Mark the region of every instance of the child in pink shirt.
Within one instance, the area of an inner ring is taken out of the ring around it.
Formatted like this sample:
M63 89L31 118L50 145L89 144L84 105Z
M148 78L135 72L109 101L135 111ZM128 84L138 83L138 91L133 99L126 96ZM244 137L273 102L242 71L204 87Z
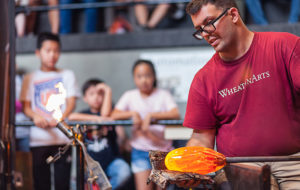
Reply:
M156 76L154 67L151 61L144 60L138 60L134 65L132 70L135 84L137 89L126 91L117 103L113 111L112 116L115 119L127 119L131 118L133 121L131 145L132 149L131 156L131 166L135 177L136 189L141 190L153 189L153 184L146 185L146 181L151 171L151 166L148 155L148 151L151 150L170 151L172 148L172 141L166 140L164 138L164 126L160 125L150 125L151 121L162 119L178 119L180 116L177 106L170 93L156 87Z

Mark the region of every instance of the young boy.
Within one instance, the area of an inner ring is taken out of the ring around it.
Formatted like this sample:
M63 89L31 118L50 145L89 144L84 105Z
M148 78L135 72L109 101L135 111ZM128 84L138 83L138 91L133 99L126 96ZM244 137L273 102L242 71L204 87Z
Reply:
M122 127L114 127L102 126L99 130L95 125L95 129L88 131L85 138L85 142L87 143L87 149L92 158L99 162L109 179L113 190L118 188L128 180L131 175L130 168L128 164L124 160L119 157L119 151L118 144L124 144L124 132ZM109 86L104 83L100 80L96 79L90 79L83 85L82 92L85 101L90 107L80 113L73 113L69 116L69 120L73 120L96 121L100 122L108 119L112 109L111 90Z
M58 84L64 87L66 92L65 97L63 96L65 103L64 105L60 106L63 114L62 119L67 118L75 107L76 96L78 96L75 77L73 72L69 70L58 69L56 66L59 58L61 46L59 36L49 33L43 33L38 36L36 55L40 60L40 69L29 74L24 77L21 94L21 100L23 105L24 113L33 120L35 126L31 127L30 136L30 144L33 160L34 190L51 190L51 178L50 165L46 163L46 159L51 155L57 154L58 148L69 142L69 139L60 131L56 127L57 121L52 118L53 112L49 112L47 108L47 103L50 98L51 97L60 95L61 90L57 88ZM71 154L71 148L61 158L54 163L54 174L55 190L65 190L69 189L70 180Z

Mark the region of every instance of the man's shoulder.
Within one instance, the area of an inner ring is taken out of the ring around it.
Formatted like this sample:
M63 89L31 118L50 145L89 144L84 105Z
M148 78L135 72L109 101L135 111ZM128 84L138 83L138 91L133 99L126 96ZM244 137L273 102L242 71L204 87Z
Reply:
M299 40L299 36L286 32L257 32L255 33L259 36L260 40L264 39L268 39L274 41L286 41L288 40L295 41Z
M257 42L259 42L264 49L265 50L269 50L270 48L274 49L278 53L284 52L289 54L296 46L298 43L299 45L300 37L290 33L284 32L259 32L258 35Z
M215 68L218 64L217 63L219 59L216 57L218 56L216 52L210 59L203 67L199 69L195 75L195 76L199 77L203 76L207 76L211 74L215 69Z

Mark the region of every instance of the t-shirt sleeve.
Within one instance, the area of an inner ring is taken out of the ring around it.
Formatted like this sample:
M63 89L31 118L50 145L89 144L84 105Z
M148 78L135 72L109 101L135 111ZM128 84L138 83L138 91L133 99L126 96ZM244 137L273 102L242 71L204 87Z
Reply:
M127 111L129 109L128 107L130 98L128 92L125 92L121 97L117 103L115 107L115 109L123 111Z
M204 84L201 84L199 80L195 79L194 79L190 88L185 116L183 126L195 129L212 129L216 127L217 120L213 113L212 108L209 104L207 98L200 93L200 89L196 88Z
M291 55L290 62L290 70L292 81L295 89L299 94L300 92L300 38L298 38L297 42L293 51Z
M80 97L80 93L79 92L78 87L75 76L73 72L69 70L68 70L66 71L65 72L65 82L66 80L65 85L67 86L65 86L67 93L67 98L72 97Z

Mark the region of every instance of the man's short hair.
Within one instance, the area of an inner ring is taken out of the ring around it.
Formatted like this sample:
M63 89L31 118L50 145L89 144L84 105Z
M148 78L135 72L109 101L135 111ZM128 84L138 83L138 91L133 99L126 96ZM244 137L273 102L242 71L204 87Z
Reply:
M202 6L207 5L209 3L216 6L218 8L225 10L226 8L230 8L233 7L238 8L236 3L235 0L191 0L191 2L189 2L186 8L186 10L187 14L191 15L195 15L197 13L201 10Z
M44 33L40 33L38 36L37 41L37 49L40 49L42 46L44 41L48 40L57 42L61 48L61 44L59 35L47 32L43 32Z
M82 95L84 96L88 88L92 86L96 86L98 84L103 83L103 81L99 79L95 78L91 79L90 79L85 82L82 87Z

